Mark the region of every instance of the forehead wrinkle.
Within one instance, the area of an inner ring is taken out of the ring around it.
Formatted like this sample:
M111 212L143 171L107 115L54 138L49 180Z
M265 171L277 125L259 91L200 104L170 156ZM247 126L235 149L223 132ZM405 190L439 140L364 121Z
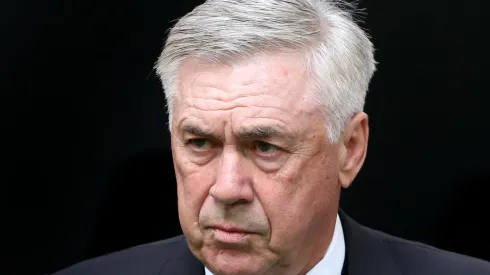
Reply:
M282 128L288 129L292 126L296 128L292 120L299 116L308 119L303 116L315 110L305 93L308 86L300 80L305 78L305 71L297 70L289 65L282 66L283 68L289 67L290 74L284 78L276 68L277 63L269 64L268 60L264 60L266 67L263 63L254 73L254 77L240 78L239 70L220 67L195 67L187 66L187 76L181 87L186 87L186 97L184 109L193 109L200 118L204 112L215 113L221 111L227 111L241 110L236 115L242 117L248 113L248 117L262 119L273 119L281 121ZM216 122L220 121L225 124L232 122L228 119L223 120L217 116L212 123L216 126ZM253 115L247 111L242 114L242 110L248 108L257 115ZM242 69L250 69L250 66L246 66ZM242 120L238 116L234 120ZM189 114L188 110L183 112Z
M259 104L253 106L246 102L239 101L239 102L228 103L224 103L218 100L212 99L201 99L201 101L195 101L191 99L186 99L186 106L187 112L192 112L191 109L194 109L201 112L212 112L231 111L239 109L247 109L258 114L246 117L253 118L257 117L261 114L268 111L280 112L282 117L284 113L298 113L298 111L306 111L312 108L305 108L302 110L287 110L291 108L285 108L285 106L269 106L265 104L261 105ZM268 118L274 119L275 115Z
M243 107L271 109L276 109L285 112L291 111L291 107L296 106L300 107L295 109L305 111L311 107L308 101L299 92L294 94L297 96L292 95L290 90L287 95L278 95L274 93L262 92L259 91L251 94L238 93L234 96L223 96L224 92L220 92L221 96L218 95L206 96L206 93L195 93L190 95L184 99L185 104L190 107L194 107L201 110L209 110L213 109L217 111L224 110L230 110L236 108ZM297 105L302 103L306 103L306 105L302 107Z
M176 99L185 99L191 90L192 87L199 77L203 72L199 71L194 73L187 77L183 77L181 72L179 75L178 80L178 86L176 93ZM192 77L190 83L185 86L185 79Z
M304 72L296 72L300 75L297 77L291 74L287 77L278 76L276 72L268 70L269 71L262 74L256 72L253 77L249 77L245 79L241 79L236 72L216 73L219 74L226 74L221 76L213 75L217 72L209 71L203 71L193 73L197 74L187 88L194 91L198 90L197 94L201 94L208 91L199 91L199 88L220 90L213 95L224 101L230 101L243 96L242 93L259 96L267 94L280 98L286 96L291 96L298 87L298 80L304 78ZM274 95L268 91L276 91L280 93L278 95ZM208 78L199 77L201 74L205 74ZM224 77L229 81L222 81ZM257 89L252 88L257 85ZM294 87L287 88L287 86L292 86ZM264 70L262 67L260 71ZM224 84L224 83L229 82L231 83Z
M194 83L189 86L189 92L185 98L191 101L198 99L220 101L224 103L230 103L234 101L241 100L247 100L247 98L253 99L255 97L260 97L269 96L273 97L277 99L282 99L282 97L271 92L270 93L271 89L264 87L256 87L258 88L246 87L248 88L233 86L232 88L231 85L225 86L221 85L219 86L203 85L199 83Z

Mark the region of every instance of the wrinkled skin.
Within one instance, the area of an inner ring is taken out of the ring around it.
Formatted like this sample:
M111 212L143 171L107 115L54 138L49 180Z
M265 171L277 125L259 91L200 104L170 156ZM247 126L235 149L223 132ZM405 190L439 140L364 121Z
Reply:
M314 103L312 91L301 58L285 55L268 55L236 63L232 66L214 65L198 60L189 60L180 67L178 89L172 119L172 148L178 188L178 205L180 222L192 253L199 259L215 274L304 274L323 257L331 240L336 219L341 188L349 185L361 167L367 150L368 127L366 114L362 112L354 115L345 128L339 142L333 143L328 141L325 128L325 119L321 107ZM237 227L248 232L237 242L224 241L215 225L224 225Z

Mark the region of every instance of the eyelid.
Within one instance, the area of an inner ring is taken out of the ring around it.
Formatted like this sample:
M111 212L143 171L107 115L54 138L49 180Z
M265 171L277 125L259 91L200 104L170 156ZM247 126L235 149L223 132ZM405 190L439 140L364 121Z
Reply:
M282 147L279 146L270 142L265 141L261 140L258 140L253 142L255 148L253 150L256 154L261 156L264 157L272 157L282 152L283 151ZM263 142L269 145L270 146L274 147L272 152L263 152L257 149L256 146L257 146L256 143L259 142Z
M199 137L195 137L193 138L189 138L185 140L184 144L188 146L192 146L193 148L193 150L199 151L203 151L211 149L214 145L213 143L210 139L206 138ZM208 144L201 148L202 147L194 146L196 145L192 142L196 140L203 140L208 143Z
M191 135L184 137L184 141L186 144L190 143L194 140L205 140L211 142L211 139L207 138L208 137L203 137Z
M275 149L273 150L277 150L281 148L280 147L276 145L269 142L259 141L265 143L266 145L271 147Z
M268 140L255 140L251 143L257 144L255 143L261 142L275 147L280 148L282 147L278 145L272 141Z

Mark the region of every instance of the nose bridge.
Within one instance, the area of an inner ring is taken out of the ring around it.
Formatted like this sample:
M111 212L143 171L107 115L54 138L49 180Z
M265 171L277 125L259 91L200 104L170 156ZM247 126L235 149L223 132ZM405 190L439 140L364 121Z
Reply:
M239 153L235 147L230 145L223 148L220 164L218 170L218 174L216 184L225 184L229 185L240 184L241 171L242 173L244 169L240 169L242 162L241 157Z
M230 145L223 148L220 162L217 173L216 181L210 191L210 195L214 197L216 200L226 204L231 204L242 200L249 201L253 198L253 194L245 166L245 159L235 147Z

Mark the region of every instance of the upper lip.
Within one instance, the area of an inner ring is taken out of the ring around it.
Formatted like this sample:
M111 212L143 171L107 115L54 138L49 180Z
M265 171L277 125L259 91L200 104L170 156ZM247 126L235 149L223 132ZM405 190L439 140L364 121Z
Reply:
M222 230L223 231L231 233L253 233L253 232L240 228L236 226L230 225L214 225L210 228Z

